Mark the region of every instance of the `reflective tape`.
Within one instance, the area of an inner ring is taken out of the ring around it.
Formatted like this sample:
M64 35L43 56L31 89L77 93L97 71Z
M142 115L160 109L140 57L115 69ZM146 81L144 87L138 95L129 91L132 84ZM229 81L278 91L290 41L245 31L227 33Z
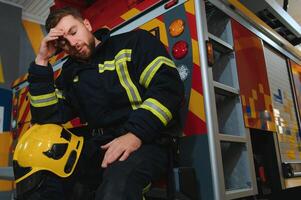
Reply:
M116 64L117 63L122 62L131 61L131 57L132 51L131 49L123 49L125 50L121 50L115 57Z
M116 65L118 65L118 63L129 61L131 61L131 56L132 50L130 49L124 49L120 51L116 54L114 60L108 61L104 61L104 63L98 65L99 69L99 73L103 73L103 72L108 70L109 71L114 71L116 69Z
M30 99L30 102L32 106L37 107L44 107L58 103L58 99L55 92L51 93L42 95L35 96L29 95Z
M112 71L116 70L115 69L115 60L111 61L105 61L104 64L99 64L99 73L102 73L107 70Z
M151 98L147 98L149 99L146 99L140 107L140 108L145 109L151 112L157 117L158 117L161 122L166 126L168 123L172 118L172 114L169 110L169 109L165 107L165 106L155 99Z
M126 91L128 97L132 107L134 110L137 109L142 102L142 100L137 88L132 81L129 74L127 65L126 61L131 61L131 57L132 51L131 49L123 49L115 56L115 60L111 61L106 61L104 64L104 70L109 69L113 69L113 67L109 65L105 65L107 64L105 63L110 64L114 63L116 68L117 74L120 82L122 86Z
M149 85L155 74L162 65L163 64L165 64L170 67L175 68L177 68L176 67L173 61L169 59L168 58L163 56L160 56L155 59L145 68L140 77L139 82L140 84L146 88L148 88Z
M142 100L138 91L138 90L132 81L129 75L126 62L122 62L120 63L119 63L116 69L117 69L117 73L122 86L125 88L127 94L130 101L131 105L134 110L137 109L142 102Z

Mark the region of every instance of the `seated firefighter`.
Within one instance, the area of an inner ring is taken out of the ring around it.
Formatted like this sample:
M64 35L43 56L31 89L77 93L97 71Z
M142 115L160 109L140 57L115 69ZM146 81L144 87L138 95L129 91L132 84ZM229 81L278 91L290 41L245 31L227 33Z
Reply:
M66 179L76 179L78 175L83 176L93 170L99 170L99 175L93 176L96 180L95 199L100 200L141 200L143 188L166 172L167 156L164 146L160 145L160 139L166 135L172 135L178 132L179 118L179 112L184 96L184 88L174 63L171 59L162 43L146 31L138 30L110 37L108 31L102 29L92 34L92 28L88 20L82 18L79 12L71 8L65 8L51 12L46 21L46 29L48 33L41 42L40 49L34 62L30 65L28 78L32 119L32 123L39 124L62 124L78 116L82 123L87 125L87 138L84 143L84 148L74 173ZM18 195L24 199L58 200L65 199L73 199L64 190L66 185L63 176L47 174L29 190L23 189L24 193ZM70 55L62 67L62 71L58 79L54 81L52 68L48 61L54 54L61 50ZM21 166L16 159L16 166L33 168L28 161L28 166ZM19 182L19 186L28 184L24 178ZM53 156L50 154L44 153L40 156ZM89 181L84 182L89 185Z

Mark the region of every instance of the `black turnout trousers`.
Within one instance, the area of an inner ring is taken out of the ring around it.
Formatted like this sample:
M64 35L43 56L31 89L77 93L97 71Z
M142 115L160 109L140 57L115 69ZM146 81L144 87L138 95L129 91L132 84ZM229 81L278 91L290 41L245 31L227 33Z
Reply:
M84 140L85 142L82 154L76 169L72 176L67 178L60 178L51 174L46 176L38 188L26 196L28 196L23 200L82 200L92 199L99 200L142 200L143 198L142 192L144 187L154 180L159 179L166 172L167 166L167 148L156 144L143 144L139 149L134 152L124 161L117 161L113 163L106 168L101 168L101 163L104 153L100 146L114 139L110 136L99 135L99 136Z

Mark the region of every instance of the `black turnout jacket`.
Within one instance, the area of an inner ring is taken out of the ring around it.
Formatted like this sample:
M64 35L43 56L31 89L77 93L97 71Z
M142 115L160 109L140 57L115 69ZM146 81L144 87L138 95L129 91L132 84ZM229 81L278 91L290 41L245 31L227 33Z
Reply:
M32 123L64 123L78 116L82 123L87 123L89 127L96 128L108 128L116 126L123 128L124 133L131 132L141 139L145 143L152 142L161 132L166 132L178 123L178 118L179 112L184 95L183 83L180 79L174 63L171 59L162 43L147 31L141 30L134 31L110 37L107 31L99 30L94 34L101 42L93 52L90 60L85 62L79 61L69 57L63 65L61 75L54 81L52 66L39 66L33 62L30 66L28 78L32 119Z

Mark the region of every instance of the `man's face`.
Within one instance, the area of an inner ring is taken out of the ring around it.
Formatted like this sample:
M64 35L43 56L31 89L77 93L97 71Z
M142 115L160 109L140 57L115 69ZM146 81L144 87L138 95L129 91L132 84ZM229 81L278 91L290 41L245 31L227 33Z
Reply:
M94 37L91 32L92 30L91 26L88 20L80 20L70 15L66 15L68 16L63 17L59 22L54 28L58 30L63 31L63 35L57 40L57 45L61 48L72 57L79 59L84 60L88 59L91 55L95 47L95 41Z

